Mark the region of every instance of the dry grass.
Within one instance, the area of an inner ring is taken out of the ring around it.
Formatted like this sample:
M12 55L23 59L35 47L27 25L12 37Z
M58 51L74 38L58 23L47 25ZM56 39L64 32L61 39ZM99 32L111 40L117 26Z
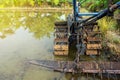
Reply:
M117 24L115 20L111 18L106 17L98 21L98 25L100 26L100 29L103 34L104 35L103 40L105 40L106 43L105 44L111 49L111 51L115 52L115 54L120 54L120 35L119 35L115 32L117 28ZM106 41L107 41L108 42L106 42Z
M116 32L107 31L106 35L105 35L107 42L108 40L107 45L111 50L115 52L115 54L120 54L120 36L115 33Z
M116 34L116 33L111 31L107 31L106 35L106 39L111 43L118 44L120 44L120 36Z

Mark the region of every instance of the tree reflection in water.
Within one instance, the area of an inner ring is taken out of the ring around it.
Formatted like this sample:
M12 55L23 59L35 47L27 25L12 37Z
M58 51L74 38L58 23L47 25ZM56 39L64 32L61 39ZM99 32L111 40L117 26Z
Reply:
M34 37L37 39L39 39L45 36L50 37L51 34L54 30L54 22L61 19L61 15L63 19L63 13L46 13L48 12L43 13L38 11L39 12L28 11L30 12L14 11L1 11L0 14L0 38L4 39L5 38L9 35L11 35L15 33L15 31L21 27L22 27L26 30L27 28L29 32L32 33L33 33Z

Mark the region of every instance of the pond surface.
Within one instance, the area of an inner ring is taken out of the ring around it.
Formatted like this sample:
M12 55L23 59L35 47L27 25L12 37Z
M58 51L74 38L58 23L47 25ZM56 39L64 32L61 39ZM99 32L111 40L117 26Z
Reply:
M33 12L11 11L1 11L0 14L0 80L54 80L54 78L58 78L61 74L57 72L38 66L29 64L27 64L27 61L32 59L55 60L56 58L53 54L53 42L54 38L53 34L54 30L54 22L58 20L65 20L65 16L69 13L66 12L64 13L50 13L44 12L46 13L38 12ZM65 74L62 79L63 80L70 80L71 76L72 78L71 74ZM81 77L77 80L86 80L86 77L84 76L79 76ZM89 80L93 80L93 76L89 76ZM97 79L96 77L96 80L100 80L99 78Z

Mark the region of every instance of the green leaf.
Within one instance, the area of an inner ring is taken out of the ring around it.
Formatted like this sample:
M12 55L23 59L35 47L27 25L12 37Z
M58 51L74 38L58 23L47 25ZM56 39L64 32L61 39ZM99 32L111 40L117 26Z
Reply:
M59 0L54 0L54 4L57 5L59 4Z
M32 0L30 0L30 5L34 6L34 3L36 3Z

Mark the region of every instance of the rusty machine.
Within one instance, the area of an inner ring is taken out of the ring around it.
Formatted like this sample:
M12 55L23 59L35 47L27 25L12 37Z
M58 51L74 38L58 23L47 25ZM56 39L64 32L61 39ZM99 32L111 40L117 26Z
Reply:
M99 73L120 74L120 62L100 62L94 61L92 62L80 61L80 55L100 55L101 53L102 46L101 43L101 32L98 25L96 21L106 16L113 16L113 12L118 8L120 8L120 2L115 3L117 4L112 5L109 7L101 11L93 13L80 13L80 3L79 3L75 0L73 0L73 14L68 15L67 20L68 21L65 21L55 22L55 30L54 51L54 55L59 56L65 56L69 55L69 49L72 45L76 45L76 51L77 49L74 61L58 61L40 60L34 60L30 61L30 63L41 66L49 68L54 70L57 71L65 73L65 72L80 73ZM83 18L83 16L88 16L87 18Z
M69 47L73 44L75 44L77 49L77 55L84 55L82 54L91 55L100 55L100 51L102 47L101 44L101 33L96 21L108 15L109 16L113 16L113 12L119 7L120 7L120 2L117 3L111 6L110 7L99 12L93 13L80 13L79 9L80 3L77 3L76 0L73 0L73 14L68 15L67 20L68 21L56 22L55 23L55 32L54 49L54 55L68 55L69 51ZM92 16L86 19L83 18L83 16Z

